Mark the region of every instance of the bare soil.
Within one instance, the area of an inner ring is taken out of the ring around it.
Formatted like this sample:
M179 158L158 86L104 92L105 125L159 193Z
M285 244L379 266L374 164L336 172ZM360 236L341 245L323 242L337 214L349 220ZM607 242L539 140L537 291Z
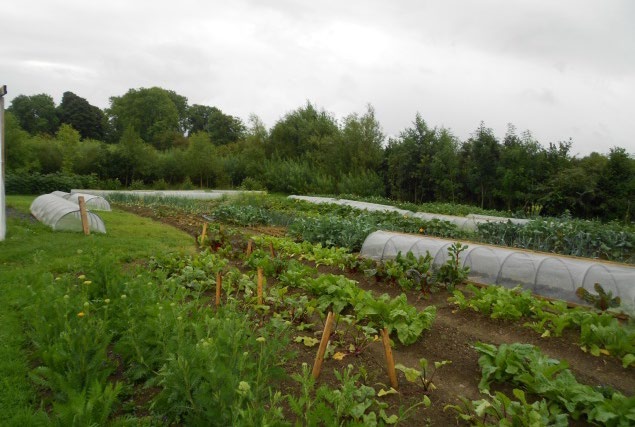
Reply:
M504 343L527 343L535 345L552 358L566 361L579 382L594 386L609 386L631 397L635 389L635 369L622 367L618 359L608 356L596 357L582 351L577 341L578 334L566 330L562 337L541 338L539 334L524 326L525 320L514 322L492 319L475 312L458 310L446 300L450 295L446 292L433 293L427 300L420 294L411 291L408 295L409 303L422 309L429 305L437 306L437 315L431 330L424 332L423 336L414 345L404 346L396 342L393 351L395 362L418 368L420 358L424 357L431 362L449 360L452 364L441 367L432 380L437 389L427 393L433 404L428 408L420 407L404 425L420 426L425 425L447 426L457 424L454 412L443 410L446 405L459 403L459 395L473 400L483 398L477 387L481 377L477 353L472 346L475 342L485 342L497 345ZM385 369L385 357L382 343L372 342L361 354L348 356L340 361L330 358L325 360L319 382L329 384L336 388L339 383L333 373L334 369L342 370L350 363L366 372L365 383L377 389L389 389L389 381ZM184 213L161 215L149 208L127 207L123 209L175 226L193 236L199 236L205 220L198 216ZM420 401L423 395L422 388L407 381L399 371L399 393L380 398L390 405L386 413L397 413L399 406L406 408ZM358 272L349 272L320 267L322 273L343 274L359 282L359 286L378 294L387 293L394 297L403 291L392 285L371 279ZM300 372L302 363L313 364L318 346L308 348L302 344L293 344L299 356L286 366L288 374ZM257 228L242 229L246 235L259 233L279 236L285 232L282 228ZM297 385L289 380L275 386L286 392L296 389ZM512 391L510 385L501 385L499 389L506 392Z

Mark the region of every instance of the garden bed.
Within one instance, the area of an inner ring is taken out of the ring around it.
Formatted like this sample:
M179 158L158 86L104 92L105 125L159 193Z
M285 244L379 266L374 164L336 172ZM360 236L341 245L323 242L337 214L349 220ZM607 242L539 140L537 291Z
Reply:
M426 408L420 406L404 425L423 425L429 421L434 425L448 425L456 422L456 412L444 409L447 405L459 405L459 395L474 400L484 398L478 387L481 376L479 355L472 345L480 341L492 344L530 343L552 358L566 361L579 382L594 386L612 388L632 397L635 387L635 378L632 367L624 368L618 358L604 355L597 357L583 351L578 341L579 334L566 329L561 337L544 337L522 325L531 320L526 318L515 321L491 319L482 314L468 310L458 310L455 304L448 302L449 291L428 294L425 299L419 292L408 292L408 302L419 309L432 305L437 307L436 317L432 328L424 333L416 343L406 346L397 343L393 350L395 361L409 367L416 367L423 356L430 362L449 360L451 364L441 367L432 380L437 389L425 393L415 384L407 382L403 374L399 373L400 393L382 398L389 406L386 413L395 413L401 408L407 408L421 401L422 394L428 395L432 404ZM385 371L384 349L380 341L370 343L364 351L357 355L346 356L342 360L326 359L318 384L326 384L334 388L341 382L333 373L334 369L340 371L351 363L358 372L361 367L366 376L364 383L378 389L389 389L389 381ZM341 274L358 282L361 288L372 291L377 295L385 293L395 297L403 291L395 284L369 277L361 272L321 266L319 270L321 274ZM205 220L195 215L183 214L165 216L157 215L155 211L137 207L132 210L138 214L146 215L184 230L194 236L198 235ZM299 373L303 362L312 365L317 347L309 347L297 342L294 347L298 354L297 358L288 362L285 368L288 374ZM250 227L241 230L241 234L250 235L260 233L280 235L280 229L276 228L272 234L269 228ZM297 390L298 385L287 380L281 387L283 392ZM507 383L494 388L511 394L512 386Z

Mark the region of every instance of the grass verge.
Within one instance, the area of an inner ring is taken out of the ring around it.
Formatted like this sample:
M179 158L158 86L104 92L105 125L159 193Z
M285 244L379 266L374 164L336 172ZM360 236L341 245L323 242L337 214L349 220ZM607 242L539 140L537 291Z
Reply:
M121 211L99 212L107 227L107 235L95 234L86 237L80 233L56 232L33 219L28 212L34 196L7 196L7 238L0 243L0 332L0 408L0 425L36 425L46 424L47 417L43 411L37 408L36 392L28 378L30 370L22 317L22 309L28 302L29 288L36 289L35 284L40 283L48 277L66 274L77 275L88 269L95 259L106 256L122 266L131 263L138 263L160 253L193 253L195 248L193 238L174 228Z

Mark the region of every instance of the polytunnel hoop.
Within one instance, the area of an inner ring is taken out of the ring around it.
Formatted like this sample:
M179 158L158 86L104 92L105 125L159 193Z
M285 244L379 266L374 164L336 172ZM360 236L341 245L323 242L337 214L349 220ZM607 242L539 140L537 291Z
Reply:
M392 243L392 240L397 236L392 236L394 237L390 237L387 242L383 245L382 254L381 252L381 257L380 259L384 260L384 257L388 243Z
M447 252L447 248L452 245L452 242L448 242L448 243L443 244L437 251L433 259L433 263L437 264L441 264L441 262L437 262L437 257L442 251Z
M529 259L531 261L531 256L524 252L518 251L520 252L512 252L505 256L504 260L500 264L500 266L496 280L496 284L500 283L504 268L506 263L510 257L517 255L522 255L525 259ZM532 261L530 264L533 270L534 278L534 284L531 289L532 293L535 290L536 286L537 275L537 271Z
M567 272L568 273L571 285L575 288L575 285L571 271L563 260L555 257L551 257L549 256L544 258L544 259L540 261L536 270L534 281L534 289L536 289L537 285L538 278L541 271L542 266L545 262L549 260L553 260L558 262L563 265ZM573 292L576 289L572 289Z
M493 257L496 261L499 267L499 272L500 270L500 265L498 262L498 258L492 249L484 246L472 246L471 249L469 245L468 244L468 248L465 254L463 260L462 267L464 267L467 262L468 258L470 258L473 252L477 250L482 249L489 251L493 256ZM460 259L460 254L459 257Z

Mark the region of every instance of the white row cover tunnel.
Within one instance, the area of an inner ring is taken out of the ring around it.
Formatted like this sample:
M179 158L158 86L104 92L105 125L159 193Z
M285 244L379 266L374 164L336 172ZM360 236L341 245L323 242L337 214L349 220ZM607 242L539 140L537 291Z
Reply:
M33 216L41 222L49 226L54 230L69 231L83 231L81 216L79 205L54 194L46 194L38 197L31 203L30 210ZM101 218L93 212L87 211L87 216L89 225L89 229L93 232L106 233L106 228Z
M460 229L471 230L476 230L479 224L495 222L511 222L515 224L526 224L531 220L512 218L500 217L470 214L465 217L421 212L414 212L387 205L356 201L352 200L323 197L307 196L292 195L288 197L295 200L300 200L316 204L332 204L348 206L357 209L371 211L396 212L403 215L419 218L427 221L435 219L452 223Z
M561 299L572 302L583 303L574 293L579 286L595 293L593 284L598 283L608 292L621 298L622 305L635 306L635 267L589 259L568 257L508 248L469 243L467 249L460 254L460 265L470 267L469 280L483 284L495 284L511 288L519 285L537 294ZM360 252L361 256L378 260L395 258L400 251L404 255L410 251L417 257L424 256L428 253L433 257L435 267L444 264L449 258L448 249L455 241L382 231L377 231L367 237Z
M92 194L74 192L72 193L68 193L60 191L55 191L50 194L52 194L79 205L79 197L84 197L85 204L87 209L107 211L110 211L111 209L109 202L104 198L100 196Z

